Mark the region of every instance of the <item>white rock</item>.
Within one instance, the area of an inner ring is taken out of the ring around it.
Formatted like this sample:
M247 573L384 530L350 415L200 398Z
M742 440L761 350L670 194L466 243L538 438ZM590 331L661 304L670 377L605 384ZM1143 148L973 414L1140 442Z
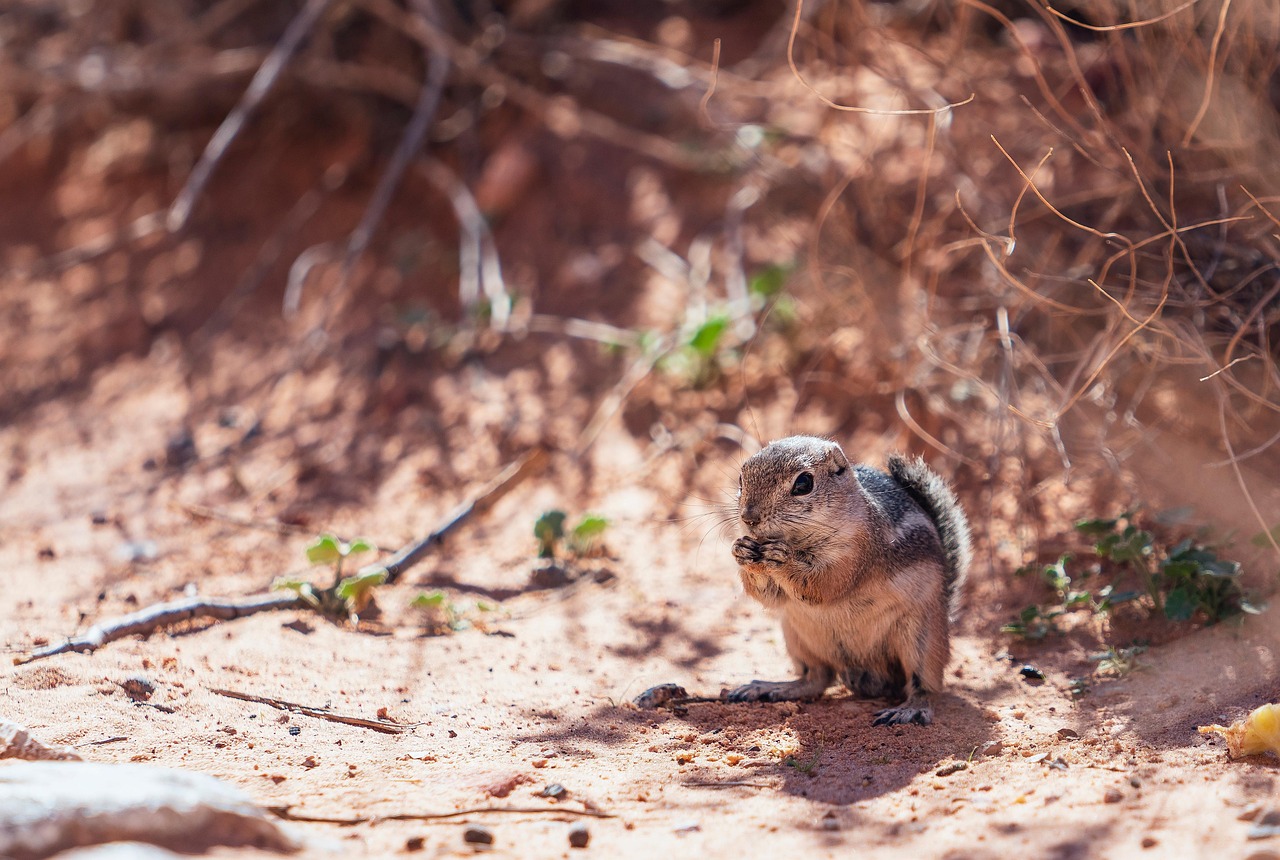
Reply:
M79 760L80 756L69 747L47 745L31 737L25 726L0 718L0 759L45 760Z
M295 842L241 791L207 775L138 764L107 764L76 762L0 762L0 857L20 859L45 857L70 848L126 841L141 842L187 853L200 853L214 846L251 846L279 851L296 850Z

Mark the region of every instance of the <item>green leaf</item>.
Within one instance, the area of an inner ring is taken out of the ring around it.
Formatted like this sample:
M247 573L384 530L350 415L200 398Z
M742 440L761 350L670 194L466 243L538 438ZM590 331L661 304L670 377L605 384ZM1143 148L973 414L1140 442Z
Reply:
M475 605L477 610L483 612L490 612L494 611L498 608L496 604L481 600L477 600Z
M1100 536L1105 535L1114 531L1119 521L1116 519L1090 519L1079 521L1075 525L1075 529L1084 534L1092 536Z
M710 317L698 327L688 342L688 346L704 359L708 359L714 356L718 349L721 337L728 325L729 319L727 315L720 314Z
M349 556L365 552L376 551L377 547L371 542L363 538L356 538L342 548L345 550L342 555Z
M340 600L359 605L370 591L374 588L385 583L388 577L388 571L384 568L373 568L342 579L335 589L335 594Z
M306 548L306 558L313 564L336 564L343 556L338 539L333 534L323 534Z
M444 592L438 590L432 592L419 594L411 601L410 606L416 608L437 608L443 606L446 596Z
M1059 592L1065 592L1070 588L1072 581L1066 570L1066 562L1072 557L1068 554L1064 554L1055 563L1044 568L1043 575L1050 587Z
M1165 600L1164 610L1167 618L1173 621L1185 621L1190 619L1196 610L1198 602L1190 588L1186 586L1179 586L1168 593Z
M538 542L539 550L539 557L548 558L554 557L556 546L564 537L564 525L567 515L561 510L552 510L544 513L534 522L534 535Z
M578 554L585 554L591 551L599 542L609 524L607 518L597 514L586 514L572 529L569 540L571 549Z
M1080 606L1085 606L1090 605L1093 601L1092 595L1086 591L1072 591L1067 592L1063 600L1063 605L1069 608L1074 608Z
M294 591L300 598L313 607L319 606L319 600L311 583L304 580L285 578L281 577L273 581L271 585L271 590L287 590Z
M768 265L754 272L748 282L748 289L751 294L767 300L780 292L785 284L790 268L776 265Z

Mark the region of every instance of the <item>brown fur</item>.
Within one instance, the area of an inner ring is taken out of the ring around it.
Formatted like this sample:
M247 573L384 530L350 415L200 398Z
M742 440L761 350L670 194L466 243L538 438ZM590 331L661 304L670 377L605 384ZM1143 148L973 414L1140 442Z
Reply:
M932 712L928 695L941 689L950 654L949 633L951 611L969 559L968 526L950 489L921 463L895 459L891 464L892 477L869 467L851 465L837 444L812 437L790 437L772 444L743 464L738 513L747 533L733 545L745 592L779 614L786 645L801 677L787 682L754 681L730 693L732 700L777 700L819 697L836 680L865 697L904 697L903 704L877 713L877 723L930 722ZM800 475L811 476L811 491L793 492Z

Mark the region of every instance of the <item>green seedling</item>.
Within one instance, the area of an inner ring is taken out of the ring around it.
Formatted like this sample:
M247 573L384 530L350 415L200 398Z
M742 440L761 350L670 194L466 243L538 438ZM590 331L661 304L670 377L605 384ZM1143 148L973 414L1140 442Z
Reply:
M597 514L586 514L573 528L569 533L567 545L571 553L579 557L587 557L597 552L602 544L604 534L609 524L606 518Z
M438 629L442 631L457 632L472 626L472 621L468 619L462 607L450 600L442 590L419 593L410 603L411 607L421 610L434 620ZM499 608L494 604L478 599L475 603L475 611L488 613Z
M1097 661L1099 674L1121 677L1136 669L1141 668L1142 664L1137 660L1137 656L1146 651L1148 646L1141 644L1137 644L1127 647L1119 648L1110 644L1105 651L1089 655L1089 659Z
M310 563L332 565L334 569L334 583L329 589L317 589L309 582L299 579L278 579L272 584L273 589L292 590L309 605L328 614L345 616L355 623L359 623L359 614L369 603L376 587L385 583L389 574L385 568L373 566L363 568L354 575L342 577L343 564L351 556L377 550L373 543L361 538L346 542L330 534L323 534L306 547L305 554Z
M559 510L550 510L542 514L535 522L533 531L538 547L538 558L553 559L561 556L561 545L570 559L582 559L600 552L604 534L609 524L607 518L597 514L586 514L571 528L566 531L567 514Z
M802 762L794 756L788 756L783 760L783 764L809 776L813 776L819 763L820 757L822 753L822 749L821 745L817 745L811 759L806 762Z
M544 513L535 521L533 531L538 544L538 558L556 558L558 545L564 538L564 524L567 517L563 511L553 510Z

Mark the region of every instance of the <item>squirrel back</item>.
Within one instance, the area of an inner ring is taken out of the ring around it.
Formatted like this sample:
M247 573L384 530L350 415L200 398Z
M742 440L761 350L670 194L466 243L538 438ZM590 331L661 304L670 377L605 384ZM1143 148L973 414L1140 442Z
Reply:
M888 473L932 519L938 531L946 561L944 583L944 595L952 621L959 615L961 590L972 558L972 552L968 522L954 493L943 479L929 468L922 459L894 454L887 461Z

